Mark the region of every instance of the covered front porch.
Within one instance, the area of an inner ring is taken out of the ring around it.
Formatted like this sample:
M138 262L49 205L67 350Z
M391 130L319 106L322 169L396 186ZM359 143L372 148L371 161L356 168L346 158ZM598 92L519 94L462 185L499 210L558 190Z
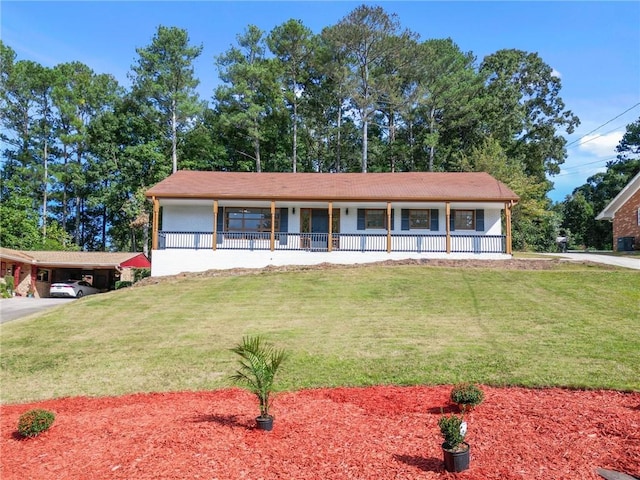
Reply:
M165 200L162 205L155 199L153 231L152 276L176 274L185 271L202 271L210 269L261 268L270 265L312 265L322 263L352 264L390 260L438 258L461 259L475 258L502 259L511 257L511 203L454 203L450 202L421 204L395 203L391 202L358 204L308 202L303 204L280 202ZM456 218L456 213L465 212L468 217ZM186 227L210 225L210 229ZM159 224L166 224L166 228L159 228Z

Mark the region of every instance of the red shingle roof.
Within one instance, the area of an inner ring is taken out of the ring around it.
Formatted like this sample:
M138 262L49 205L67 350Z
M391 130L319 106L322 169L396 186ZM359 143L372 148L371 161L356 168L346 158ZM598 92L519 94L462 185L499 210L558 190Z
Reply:
M503 183L484 172L455 172L443 173L421 172L393 173L275 173L188 171L178 171L148 190L145 196L159 198L214 199L336 201L515 201L520 198Z

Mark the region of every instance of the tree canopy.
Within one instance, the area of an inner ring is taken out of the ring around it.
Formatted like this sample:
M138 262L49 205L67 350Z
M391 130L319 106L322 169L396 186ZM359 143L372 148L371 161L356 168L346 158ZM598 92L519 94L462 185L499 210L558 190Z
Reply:
M560 80L538 54L512 49L500 50L478 61L472 52L462 52L452 39L421 39L381 7L362 5L316 35L300 21L291 19L267 32L249 24L226 51L216 54L208 75L220 75L210 104L199 97L194 63L205 47L191 44L187 30L160 25L147 46L139 48L130 72L131 88L125 90L109 73L96 73L78 61L49 68L18 58L11 47L0 42L0 103L3 159L0 172L3 216L0 243L5 246L47 245L51 248L139 250L148 248L150 206L143 198L143 191L178 169L250 171L365 172L486 170L508 183L523 200L514 214L514 236L517 248L548 248L558 219L550 211L548 174L556 174L566 155L564 132L572 132L580 121L562 102ZM638 145L631 131L619 151L618 170Z

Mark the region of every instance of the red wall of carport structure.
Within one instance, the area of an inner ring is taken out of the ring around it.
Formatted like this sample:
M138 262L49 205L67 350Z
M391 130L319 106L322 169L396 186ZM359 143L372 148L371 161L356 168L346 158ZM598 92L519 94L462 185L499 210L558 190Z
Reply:
M120 264L121 267L142 268L151 268L151 263L144 254L140 254Z

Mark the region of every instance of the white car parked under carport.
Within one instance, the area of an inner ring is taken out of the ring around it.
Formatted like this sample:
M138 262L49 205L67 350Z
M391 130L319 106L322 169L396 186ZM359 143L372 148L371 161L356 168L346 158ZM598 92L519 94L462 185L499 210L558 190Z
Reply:
M50 286L50 291L49 293L51 297L71 297L80 298L84 296L99 293L99 289L92 286L87 282L82 280L68 280L64 282L55 283Z

